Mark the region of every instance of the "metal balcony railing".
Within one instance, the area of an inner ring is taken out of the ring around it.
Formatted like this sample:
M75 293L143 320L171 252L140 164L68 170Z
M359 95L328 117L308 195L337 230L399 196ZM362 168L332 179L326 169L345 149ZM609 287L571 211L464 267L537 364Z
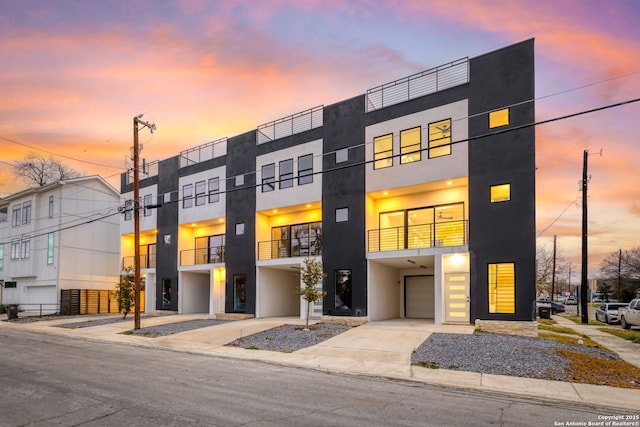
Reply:
M322 244L320 239L308 238L277 240L258 242L258 260L265 260L294 257L307 256L318 256L322 254Z
M287 117L276 120L272 122L261 125L257 127L257 144L261 144L298 133L319 127L323 125L323 106L321 105L310 109L306 110Z
M469 62L468 58L464 58L388 83L367 90L366 95L366 112L369 112L443 90L452 87L467 83L469 80Z
M459 246L467 244L468 238L468 220L461 220L459 221L452 221L403 227L398 227L368 230L368 252L375 252L396 250Z
M223 136L223 138L203 144L199 146L185 150L180 152L180 163L179 167L181 168L209 160L226 155L227 149L227 138Z
M140 267L144 269L145 268L156 268L156 259L155 255L148 256L146 255L140 255ZM130 268L133 269L134 265L135 256L129 256L123 257L122 264L122 271Z
M185 250L180 251L180 266L189 266L205 264L221 263L225 262L225 246L220 246L216 247Z

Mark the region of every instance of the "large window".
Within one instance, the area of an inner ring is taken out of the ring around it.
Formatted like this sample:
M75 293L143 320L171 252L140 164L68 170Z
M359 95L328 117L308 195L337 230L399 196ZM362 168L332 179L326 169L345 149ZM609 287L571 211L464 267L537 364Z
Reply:
M13 207L12 214L12 226L16 226L20 225L21 213L21 205L18 205Z
M215 178L210 178L208 181L208 202L211 203L215 203L219 201L219 178L217 177Z
M199 181L195 183L195 205L198 206L204 205L206 202L206 188L205 181Z
M488 281L489 313L515 313L515 267L514 263L496 263L488 265Z
M15 260L19 259L20 253L20 242L18 241L13 241L11 244L11 260Z
M421 127L415 127L415 128L404 130L400 132L400 155L401 153L400 163L403 164L419 161L421 160Z
M31 221L31 201L28 201L23 203L22 210L22 224L29 224Z
M273 258L279 258L300 256L319 255L322 253L322 222L280 226L272 228L273 254Z
M191 208L193 205L193 186L192 184L188 184L183 186L183 208Z
M393 134L389 134L387 135L379 136L374 138L374 169L379 169L393 166Z
M298 185L308 184L313 182L313 154L309 154L304 156L298 157Z
M451 154L451 119L447 119L429 124L429 158L433 158Z
M269 192L275 190L275 165L276 164L273 163L262 166L262 192Z
M292 187L293 185L293 159L290 159L279 162L279 187L280 189Z
M224 262L225 238L225 234L215 235L199 237L195 239L196 254L195 255L195 264L219 263Z
M52 232L48 233L47 254L47 264L49 265L53 264L54 258L54 233Z

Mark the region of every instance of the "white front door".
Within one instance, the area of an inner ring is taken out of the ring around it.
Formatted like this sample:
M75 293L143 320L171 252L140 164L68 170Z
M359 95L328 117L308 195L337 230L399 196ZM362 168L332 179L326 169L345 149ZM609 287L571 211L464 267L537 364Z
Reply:
M460 322L469 323L469 273L445 273L445 322Z
M435 300L434 295L434 276L405 276L405 318L423 318L434 319Z

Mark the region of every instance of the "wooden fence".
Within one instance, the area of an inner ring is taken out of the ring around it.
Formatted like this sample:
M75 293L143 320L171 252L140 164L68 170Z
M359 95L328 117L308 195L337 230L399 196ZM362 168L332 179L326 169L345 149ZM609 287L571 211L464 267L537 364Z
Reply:
M61 290L60 305L60 315L67 315L100 314L118 313L117 291L113 290L72 289ZM141 312L144 312L144 291L141 291L140 297L141 305ZM134 308L132 304L132 312Z

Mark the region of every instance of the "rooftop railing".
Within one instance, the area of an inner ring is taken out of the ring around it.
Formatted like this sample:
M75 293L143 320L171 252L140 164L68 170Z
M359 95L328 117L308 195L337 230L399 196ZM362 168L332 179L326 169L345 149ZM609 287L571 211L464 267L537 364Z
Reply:
M256 138L258 144L266 143L274 140L312 129L319 127L323 125L323 106L321 105L269 123L258 126Z
M373 88L366 91L366 112L369 112L412 99L463 84L468 83L469 79L469 63L468 58L464 58L388 83Z
M180 168L195 164L226 155L227 151L227 138L226 137L206 143L196 147L185 150L180 152Z

